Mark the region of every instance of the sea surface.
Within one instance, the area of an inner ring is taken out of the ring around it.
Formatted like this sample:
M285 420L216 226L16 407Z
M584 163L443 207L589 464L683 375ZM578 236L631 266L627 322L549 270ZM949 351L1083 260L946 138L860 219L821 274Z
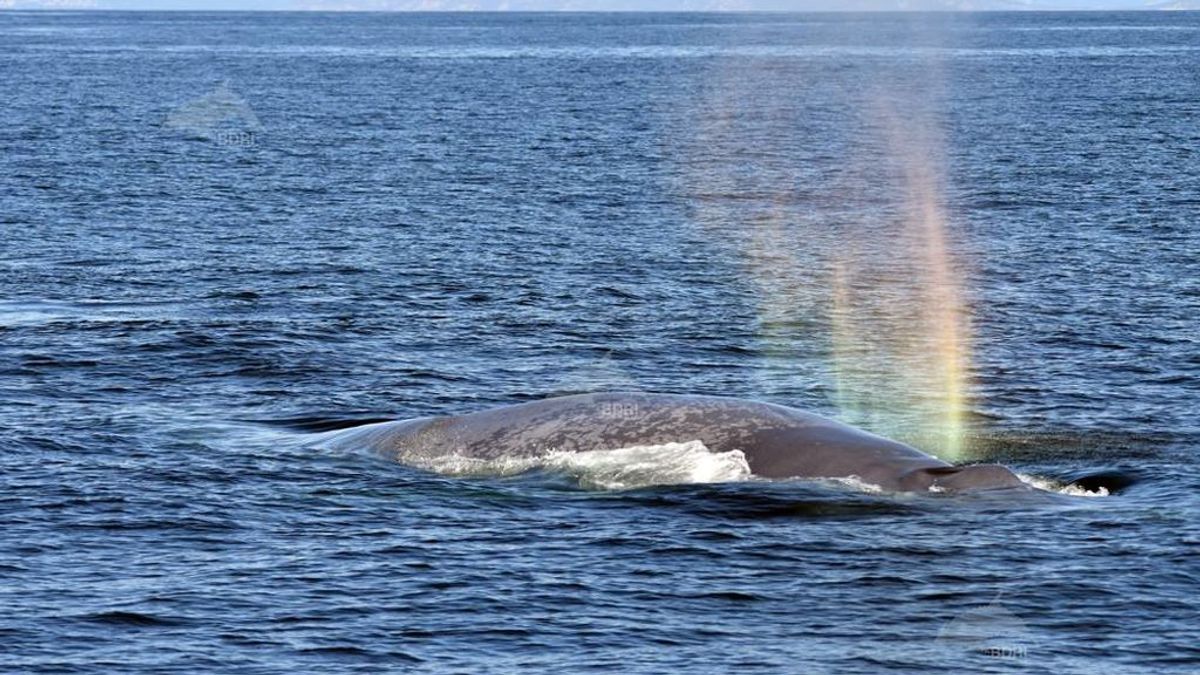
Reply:
M1200 13L905 15L120 13L7 11L0 15L0 664L3 672L872 673L890 670L1152 673L1200 669ZM893 495L851 482L764 482L714 463L696 443L504 471L430 473L381 456L321 449L322 434L361 422L468 411L560 394L616 389L737 396L806 408L921 444L905 378L926 366L905 361L927 333L913 288L953 289L966 416L962 461L999 461L1057 494L1052 502L964 495ZM1138 479L1119 493L1063 489L1070 477L1109 469ZM928 227L912 248L912 213Z

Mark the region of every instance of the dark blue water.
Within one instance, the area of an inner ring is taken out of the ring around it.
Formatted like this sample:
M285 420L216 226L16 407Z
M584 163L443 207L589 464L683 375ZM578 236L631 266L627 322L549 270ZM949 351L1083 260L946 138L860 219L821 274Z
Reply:
M1200 15L1189 13L934 16L49 14L0 12L0 477L0 668L13 672L344 672L413 671L866 672L895 669L1157 672L1200 665L1197 376L1200 372ZM312 446L315 432L361 420L459 412L557 394L617 387L729 395L783 403L841 416L830 294L831 262L859 248L880 276L860 293L885 300L914 270L886 235L902 195L887 120L931 163L972 326L969 445L973 454L1046 481L1103 468L1133 472L1141 481L1121 493L1030 505L968 497L895 496L828 484L734 481L598 490L584 472L544 470L512 476L445 476Z

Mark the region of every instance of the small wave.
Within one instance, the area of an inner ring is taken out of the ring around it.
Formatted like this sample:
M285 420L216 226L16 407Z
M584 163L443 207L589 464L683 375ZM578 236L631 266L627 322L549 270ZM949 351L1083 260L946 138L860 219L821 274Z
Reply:
M243 418L237 421L312 433L334 431L383 422L391 421L393 419L373 416L349 417L299 416L286 418L266 419Z
M625 490L658 485L728 482L746 480L752 475L743 451L737 450L714 454L699 440L689 442L630 447L610 450L582 452L553 452L537 457L511 457L488 459L471 458L456 454L433 457L400 457L404 463L446 475L461 476L507 476L540 470L566 475L574 479L585 489L606 490Z
M78 617L82 620L95 623L115 625L148 627L165 626L174 626L180 624L178 620L138 612L117 610L90 614Z
M629 500L646 507L678 509L696 515L728 521L735 520L761 521L775 519L813 519L817 520L871 518L882 516L905 516L920 511L925 506L913 500L896 498L891 494L876 494L864 483L860 489L848 489L856 484L838 480L797 481L752 480L725 483L670 486L654 490L639 491L620 495L620 499Z

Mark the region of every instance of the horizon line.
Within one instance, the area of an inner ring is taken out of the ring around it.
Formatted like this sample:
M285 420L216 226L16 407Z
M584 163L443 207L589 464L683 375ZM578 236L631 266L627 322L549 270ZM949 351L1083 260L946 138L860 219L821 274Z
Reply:
M856 9L852 10L830 9L798 10L751 9L691 9L665 10L613 9L609 10L591 9L429 9L283 8L238 9L228 8L112 8L77 6L5 6L0 3L0 14L17 12L38 13L210 13L237 14L277 13L336 14L348 13L359 14L646 14L763 14L786 15L815 14L1035 14L1043 13L1068 14L1169 13L1200 13L1200 9L1181 9L1147 6L1140 7L1097 9L1071 8L1002 8L954 9Z

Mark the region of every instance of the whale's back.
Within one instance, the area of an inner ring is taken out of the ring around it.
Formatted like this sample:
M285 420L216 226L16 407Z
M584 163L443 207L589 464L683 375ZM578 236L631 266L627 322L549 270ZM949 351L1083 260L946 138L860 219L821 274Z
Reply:
M882 460L903 456L916 461L935 461L919 451L817 415L784 406L724 397L635 393L601 393L552 398L454 416L434 417L373 425L341 434L334 442L343 447L366 449L403 460L424 460L452 455L483 459L535 457L555 452L585 452L698 441L713 452L743 451L754 473L764 476L849 475L865 455L877 455Z
M742 448L761 430L831 422L817 416L774 405L717 397L628 393L604 393L560 397L478 412L433 422L425 430L425 434L435 434L472 456L488 458L500 455L537 455L552 451L579 452L698 440L715 452Z

